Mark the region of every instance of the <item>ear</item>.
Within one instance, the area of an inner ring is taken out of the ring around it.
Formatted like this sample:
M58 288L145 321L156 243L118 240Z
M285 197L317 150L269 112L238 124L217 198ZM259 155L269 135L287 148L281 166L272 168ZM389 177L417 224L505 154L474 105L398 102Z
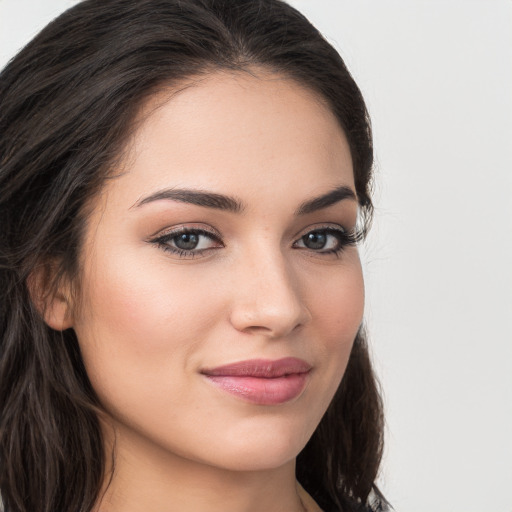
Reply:
M64 283L65 279L61 279L57 287L52 286L55 275L55 265L41 265L32 272L27 280L27 284L30 296L36 308L47 325L55 330L61 331L69 328L73 326L70 288L67 283Z

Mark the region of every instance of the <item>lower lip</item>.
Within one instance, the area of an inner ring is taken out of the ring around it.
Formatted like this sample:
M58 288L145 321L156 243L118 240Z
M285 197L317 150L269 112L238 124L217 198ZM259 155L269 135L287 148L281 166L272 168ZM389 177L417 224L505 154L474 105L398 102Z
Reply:
M244 400L259 405L278 405L291 401L300 395L304 389L306 385L308 377L308 373L298 373L274 378L265 378L245 376L206 376L210 381L223 390Z

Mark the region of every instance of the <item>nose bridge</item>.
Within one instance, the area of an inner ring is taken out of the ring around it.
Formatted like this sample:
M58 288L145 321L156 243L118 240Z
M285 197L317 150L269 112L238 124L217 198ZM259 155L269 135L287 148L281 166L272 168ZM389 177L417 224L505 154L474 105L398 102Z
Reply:
M295 275L293 268L278 244L273 244L267 241L249 249L240 262L237 274L237 292L232 311L232 323L239 331L264 333L272 337L284 336L299 326L308 321L309 314L301 296L299 284Z

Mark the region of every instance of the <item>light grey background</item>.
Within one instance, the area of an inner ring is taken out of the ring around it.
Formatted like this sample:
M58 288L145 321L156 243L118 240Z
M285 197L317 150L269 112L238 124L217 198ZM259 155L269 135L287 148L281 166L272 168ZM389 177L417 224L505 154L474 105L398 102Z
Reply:
M375 194L376 216L373 231L363 250L367 288L367 316L376 366L384 388L387 413L387 445L380 485L398 512L512 512L512 61L512 0L292 0L341 52L366 97L374 125L377 166ZM75 1L69 0L0 0L0 66L4 63L47 22Z

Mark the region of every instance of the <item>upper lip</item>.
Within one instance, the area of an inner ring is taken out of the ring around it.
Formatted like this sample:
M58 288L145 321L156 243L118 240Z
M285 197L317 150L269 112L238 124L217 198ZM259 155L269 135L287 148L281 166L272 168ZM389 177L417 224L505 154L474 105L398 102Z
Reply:
M287 357L277 360L255 359L236 362L213 368L201 369L201 373L208 376L230 376L268 378L277 378L292 374L308 373L312 367L309 363L301 359L293 357Z

